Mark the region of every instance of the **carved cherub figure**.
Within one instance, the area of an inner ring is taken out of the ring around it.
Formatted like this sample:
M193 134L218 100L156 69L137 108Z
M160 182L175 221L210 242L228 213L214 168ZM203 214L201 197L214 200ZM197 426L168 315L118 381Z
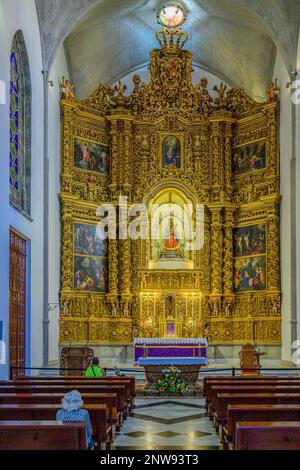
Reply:
M224 85L223 81L222 83L221 81L220 86L215 85L213 89L215 91L218 93L218 97L214 99L214 104L219 108L226 108L227 106L227 102L228 100L226 95L225 94L227 89L227 85Z
M145 83L141 83L141 79L139 75L135 75L133 76L133 80L134 88L131 96L132 108L134 112L137 112L141 110L142 104L143 94L145 86Z
M112 317L116 317L117 315L117 310L115 302L113 302L111 308L111 315Z
M60 88L62 92L62 98L65 99L75 99L74 89L75 87L76 86L72 85L68 79L66 81L64 76L62 76L62 80L60 84Z
M267 98L269 103L276 101L278 98L278 94L280 90L277 83L277 79L275 79L275 81L270 83L267 89Z
M124 96L124 92L127 90L127 86L119 81L114 87L114 93L116 93L116 96L111 96L111 101L115 104L117 108L124 108L128 106L131 100L131 97Z
M207 91L208 79L205 77L203 77L198 85L196 85L196 90L198 91L199 95L199 111L206 116L208 115L211 109L211 105L213 101L212 97L209 94L208 89Z
M125 84L124 83L123 85L119 79L118 84L115 85L114 90L117 94L117 96L124 96L124 92L125 92L127 88Z

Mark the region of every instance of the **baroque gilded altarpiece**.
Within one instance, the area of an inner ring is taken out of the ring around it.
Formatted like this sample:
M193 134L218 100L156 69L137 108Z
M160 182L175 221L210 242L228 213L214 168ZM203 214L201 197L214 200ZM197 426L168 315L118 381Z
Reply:
M240 88L227 89L222 83L215 89L215 96L210 96L205 77L194 87L192 83L192 53L183 48L188 36L180 30L174 33L165 31L158 34L160 48L152 51L150 59L150 84L144 85L136 74L132 94L128 97L121 83L114 88L101 85L89 98L79 101L73 95L63 94L61 104L62 138L61 193L62 249L61 274L61 303L63 310L60 320L60 345L103 344L131 344L140 324L151 324L152 336L166 335L165 323L172 318L178 336L195 336L197 322L210 323L210 343L238 344L250 341L279 344L281 337L281 311L279 237L279 210L280 204L279 181L278 122L278 98L270 93L267 101L260 103L254 101ZM127 196L129 204L146 203L164 190L179 191L195 204L203 204L205 208L204 235L204 247L194 253L192 269L162 269L149 266L149 241L109 239L108 246L107 292L77 291L74 285L74 224L96 225L99 221L95 211L100 204L109 203L117 206L120 195ZM253 233L253 226L265 227L264 279L261 289L255 289L255 283L246 284L248 273L243 271L245 290L236 290L234 282L234 233L242 234L245 247L248 226ZM85 170L74 165L74 138L99 143L103 148L110 147L110 173ZM167 134L176 136L181 145L181 161L179 167L161 165L161 143ZM253 142L265 148L264 163L257 169L254 157L249 154ZM237 165L235 151L245 146L243 165L248 165L240 173L232 170Z

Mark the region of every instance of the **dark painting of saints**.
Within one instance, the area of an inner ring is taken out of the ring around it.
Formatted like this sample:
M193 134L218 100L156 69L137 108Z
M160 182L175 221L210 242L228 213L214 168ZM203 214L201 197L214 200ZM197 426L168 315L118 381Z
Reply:
M75 167L91 171L105 175L109 175L111 162L110 155L110 147L106 145L76 138L74 140L74 163Z
M233 229L234 251L234 257L244 256L255 255L266 253L266 227L265 224L250 226L239 228Z
M169 135L164 138L162 144L162 166L165 168L177 168L177 169L181 168L181 146L180 141L177 137L173 135Z
M96 226L84 224L74 223L74 253L79 254L83 254L87 255L96 256L106 257L108 249L107 239L101 240L97 235L97 231Z
M91 292L106 292L107 290L108 279L107 272L107 258L98 258L79 256L74 256L74 288L76 291Z
M256 256L251 258L236 258L234 261L233 281L234 291L237 292L245 292L266 290L266 256Z
M234 176L245 173L265 168L266 166L266 144L264 139L260 141L254 142L241 146L233 148L232 172Z

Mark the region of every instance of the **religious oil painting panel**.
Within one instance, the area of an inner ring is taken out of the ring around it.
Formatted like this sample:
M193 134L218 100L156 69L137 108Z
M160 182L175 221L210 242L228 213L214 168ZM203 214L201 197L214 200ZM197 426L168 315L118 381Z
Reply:
M97 227L95 225L91 225L79 223L74 223L74 253L86 255L95 256L107 257L108 253L108 247L107 238L103 240L99 235L97 231Z
M257 255L261 254L266 253L266 224L260 224L258 225L249 226L238 228L233 229L234 251L234 257L247 256Z
M240 146L236 146L233 150L233 155L232 168L233 176L265 168L266 166L266 143L265 139L261 139L261 140L253 142L248 143Z
M181 140L178 136L172 135L167 135L163 137L161 145L162 157L162 167L170 169L182 169L182 144Z
M92 171L104 175L109 175L110 173L111 158L110 155L110 147L107 145L75 137L74 140L74 163L75 167L85 170Z
M236 258L234 261L234 270L233 275L234 287L234 291L238 293L239 292L262 291L266 290L266 256L255 256L247 258Z
M105 258L90 257L80 256L74 255L74 288L76 291L91 292L101 292L105 293L107 290L108 279L107 272L108 272L107 265L107 259Z

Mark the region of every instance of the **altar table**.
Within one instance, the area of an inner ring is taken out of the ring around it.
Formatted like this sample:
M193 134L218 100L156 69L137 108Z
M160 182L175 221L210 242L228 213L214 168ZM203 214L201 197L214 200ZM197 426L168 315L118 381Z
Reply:
M207 340L204 338L137 338L134 340L135 352L135 361L136 363L140 357L165 357L167 358L172 357L184 358L182 357L206 357Z
M187 383L191 385L195 385L198 379L201 366L204 366L208 364L207 358L201 357L186 357L180 358L176 357L162 358L145 358L141 357L138 361L138 365L144 367L148 384L148 387L156 383L163 375L163 370L168 367L173 366L177 367L180 371L181 376L183 380Z

